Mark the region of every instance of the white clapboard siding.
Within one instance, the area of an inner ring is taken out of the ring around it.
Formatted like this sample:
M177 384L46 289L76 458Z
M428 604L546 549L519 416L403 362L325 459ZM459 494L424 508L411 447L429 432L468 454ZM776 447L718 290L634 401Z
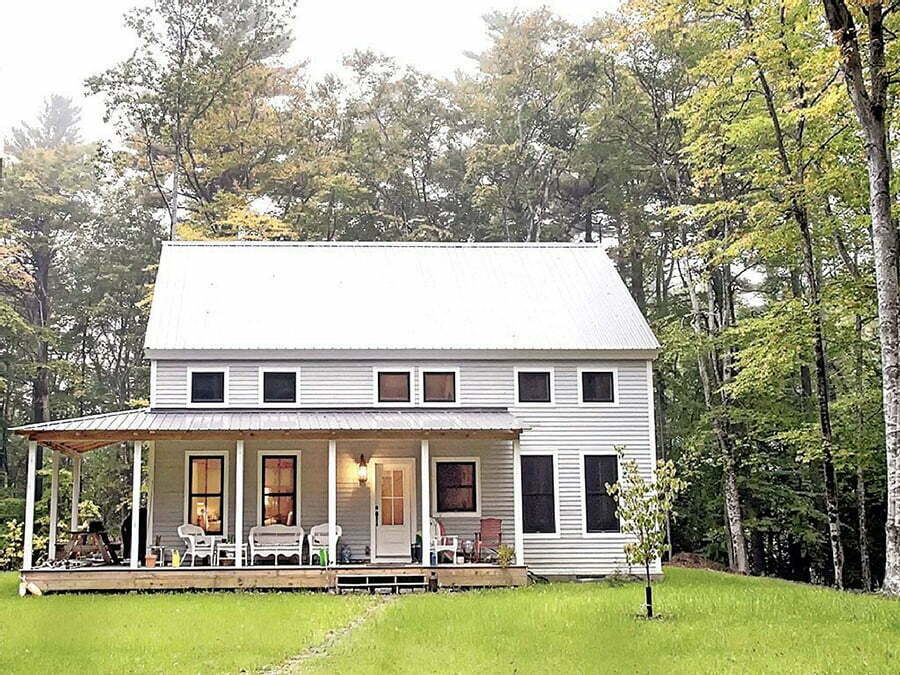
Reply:
M512 361L488 359L453 361L284 361L268 365L300 368L300 407L319 408L371 407L374 402L373 367L413 369L414 405L419 402L419 373L422 368L459 368L461 407L506 407L528 427L521 435L521 451L556 452L558 463L559 537L525 537L525 562L538 573L591 575L627 571L622 548L626 540L622 534L584 535L581 466L583 452L610 452L622 446L626 459L634 459L648 476L654 464L649 369L645 360L578 361L574 360ZM360 487L355 477L358 454L414 457L418 468L419 448L415 442L364 442L339 442L338 489L338 519L356 558L369 543L369 487ZM457 445L432 441L431 456L454 454L482 457L483 515L501 517L512 544L512 454L510 442L473 441ZM183 513L183 453L185 444L157 443L157 482L166 481L157 494L157 534L173 533ZM280 445L287 449L303 446L302 525L306 528L325 520L327 467L325 442ZM578 405L577 368L617 370L618 404L607 408ZM184 407L187 402L187 374L190 361L158 361L156 368L154 407ZM552 367L554 371L554 403L550 405L520 405L515 402L514 368ZM225 361L214 364L229 367L229 407L252 408L258 404L258 368L267 362ZM245 520L248 528L257 521L256 443L247 441ZM477 528L477 518L444 518L449 533L470 539ZM159 502L177 500L178 507L159 507Z

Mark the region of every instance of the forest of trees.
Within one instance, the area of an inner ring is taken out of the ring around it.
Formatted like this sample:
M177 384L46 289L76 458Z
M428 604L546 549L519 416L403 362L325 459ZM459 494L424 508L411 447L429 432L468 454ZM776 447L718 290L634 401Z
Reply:
M897 71L897 5L803 0L633 0L585 25L573 25L546 11L485 16L490 46L452 79L441 79L370 52L348 54L342 73L316 79L287 59L294 4L288 0L184 0L131 11L125 18L139 45L133 56L86 81L87 91L103 100L117 140L100 144L81 137L78 110L65 98L50 96L42 116L13 130L0 192L0 521L21 518L26 450L9 426L146 404L148 369L142 358L142 340L160 242L166 239L317 239L321 240L586 241L605 246L664 347L655 365L658 448L688 482L670 529L674 550L698 552L741 571L871 590L881 584L888 566L887 590L900 594L900 364L897 352L897 240L889 157ZM86 458L84 504L114 522L126 498L128 466L119 447Z

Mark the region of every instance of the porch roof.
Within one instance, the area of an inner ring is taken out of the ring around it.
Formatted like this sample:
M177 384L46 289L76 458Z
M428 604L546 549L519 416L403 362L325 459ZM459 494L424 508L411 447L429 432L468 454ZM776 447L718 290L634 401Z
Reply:
M167 440L191 438L222 439L258 438L398 438L472 437L517 438L524 427L521 422L504 408L412 409L318 409L274 410L157 409L143 408L33 424L17 427L13 431L54 449L70 452L84 452L125 440Z

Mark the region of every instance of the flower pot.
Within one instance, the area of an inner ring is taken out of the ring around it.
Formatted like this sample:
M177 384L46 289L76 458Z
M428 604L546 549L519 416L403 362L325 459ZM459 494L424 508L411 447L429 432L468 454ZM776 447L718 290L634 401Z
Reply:
M146 567L151 568L155 567L157 562L157 555L146 555L145 560Z

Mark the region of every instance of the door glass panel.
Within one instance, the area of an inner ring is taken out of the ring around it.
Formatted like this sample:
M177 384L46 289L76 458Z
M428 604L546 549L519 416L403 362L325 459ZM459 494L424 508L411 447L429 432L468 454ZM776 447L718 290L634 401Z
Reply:
M403 486L403 470L394 470L393 473L393 488L394 486L393 495L396 497L401 497L404 495Z
M392 505L393 499L389 497L381 498L381 525L393 525L393 509Z
M383 473L381 483L381 495L384 497L389 497L393 496L393 478L391 472Z
M404 525L404 500L401 498L394 498L393 501L393 525Z

